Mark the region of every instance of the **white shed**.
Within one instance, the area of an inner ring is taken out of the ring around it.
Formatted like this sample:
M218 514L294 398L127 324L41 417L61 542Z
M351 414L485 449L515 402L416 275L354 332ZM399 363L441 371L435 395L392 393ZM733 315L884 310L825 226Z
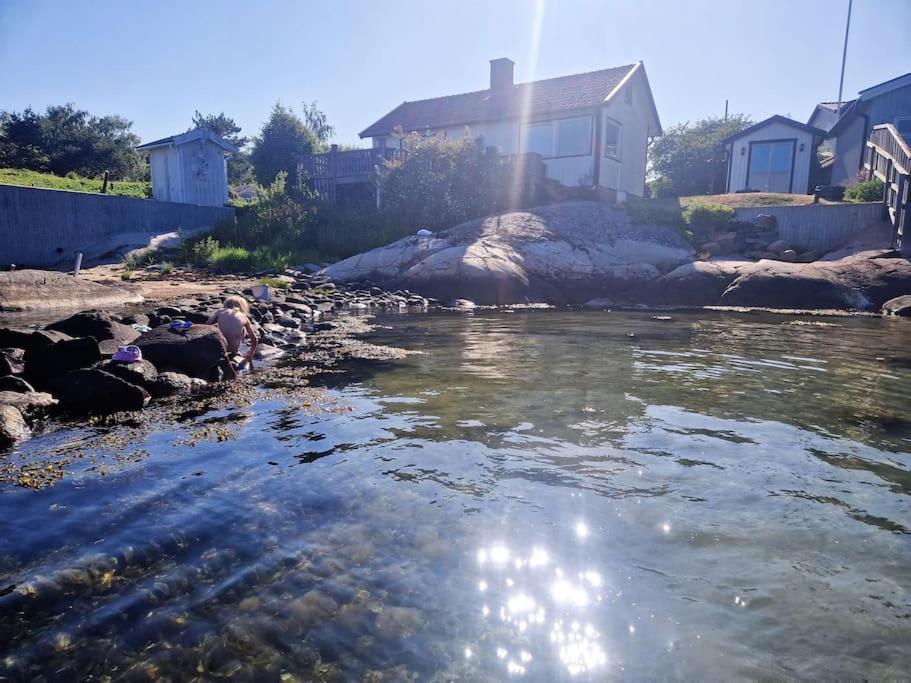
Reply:
M723 140L727 154L727 192L755 191L766 192L805 194L812 193L817 167L817 148L825 136L825 131L785 117L775 115Z
M148 154L150 159L152 187L152 195L155 200L210 206L222 206L228 203L228 187L226 155L238 152L236 147L209 130L198 129L186 133L157 140L138 146L137 151Z

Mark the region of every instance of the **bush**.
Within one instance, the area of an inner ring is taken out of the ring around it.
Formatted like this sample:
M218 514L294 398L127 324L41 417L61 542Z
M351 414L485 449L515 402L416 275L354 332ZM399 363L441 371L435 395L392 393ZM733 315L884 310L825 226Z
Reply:
M174 270L174 264L170 262L163 262L161 266L160 271L162 275L167 275L171 274Z
M884 183L876 178L859 182L846 188L844 194L844 200L848 202L858 203L863 202L871 202L882 201L884 194Z
M185 243L185 246L189 247L188 251L185 253L186 259L190 264L197 266L208 267L212 265L216 253L220 246L218 240L208 236L194 243Z
M684 221L693 231L716 232L724 230L734 221L736 213L733 208L715 204L695 204L684 209L683 214Z

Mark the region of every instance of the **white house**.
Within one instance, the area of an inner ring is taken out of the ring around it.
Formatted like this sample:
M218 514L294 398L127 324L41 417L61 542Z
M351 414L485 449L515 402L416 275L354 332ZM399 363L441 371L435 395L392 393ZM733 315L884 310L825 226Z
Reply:
M150 159L153 198L157 200L211 206L222 206L228 203L228 186L226 160L227 155L238 151L235 146L206 129L198 129L186 133L157 140L138 146L137 151L148 154Z
M804 194L811 193L816 183L817 149L826 133L822 130L782 116L775 115L723 140L728 162L726 192L753 191Z
M502 57L490 61L490 83L488 89L461 94L403 103L360 133L360 138L372 138L373 147L397 147L402 143L397 131L481 138L486 146L495 148L502 154L534 152L543 156L547 176L569 187L599 187L614 192L621 201L626 193L641 196L645 194L646 150L650 138L661 134L661 126L643 63L518 84L514 83L514 62Z

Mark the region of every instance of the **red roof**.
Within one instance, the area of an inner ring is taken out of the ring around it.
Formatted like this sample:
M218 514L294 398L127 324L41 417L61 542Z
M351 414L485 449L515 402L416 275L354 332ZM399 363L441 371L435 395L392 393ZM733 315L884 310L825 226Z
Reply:
M360 133L361 138L390 134L398 125L406 132L463 125L484 121L513 118L544 113L552 113L597 106L603 103L607 98L636 65L626 65L613 68L513 85L502 91L486 90L403 103Z

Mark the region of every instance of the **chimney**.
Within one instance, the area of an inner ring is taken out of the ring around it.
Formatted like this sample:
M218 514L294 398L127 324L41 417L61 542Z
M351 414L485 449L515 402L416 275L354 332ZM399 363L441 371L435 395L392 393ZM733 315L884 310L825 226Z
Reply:
M490 89L493 91L503 90L507 89L513 85L514 69L514 62L507 58L490 59Z

